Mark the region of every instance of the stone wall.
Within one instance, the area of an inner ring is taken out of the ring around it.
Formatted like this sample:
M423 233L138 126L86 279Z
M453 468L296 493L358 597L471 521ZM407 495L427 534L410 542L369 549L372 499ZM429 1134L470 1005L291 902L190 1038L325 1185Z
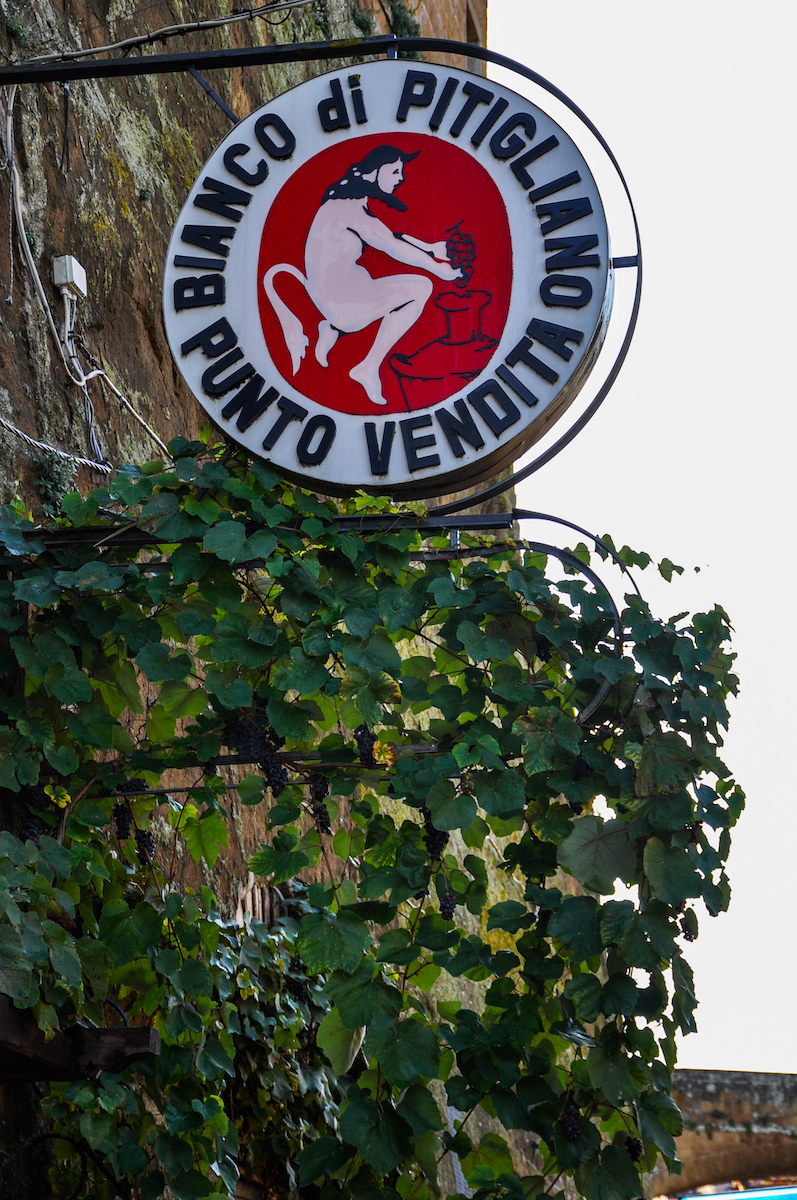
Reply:
M683 1114L684 1130L677 1142L677 1154L683 1165L682 1175L669 1176L663 1168L650 1177L651 1195L683 1195L704 1187L797 1176L797 1075L723 1071L681 1070L675 1072L673 1097Z

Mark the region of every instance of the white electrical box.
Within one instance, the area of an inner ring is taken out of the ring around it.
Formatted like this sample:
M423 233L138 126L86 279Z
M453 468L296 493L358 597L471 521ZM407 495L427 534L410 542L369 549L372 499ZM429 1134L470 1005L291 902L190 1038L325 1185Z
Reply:
M70 255L64 255L52 259L51 266L52 282L56 287L66 291L76 299L84 299L87 294L87 282L86 271L76 258Z

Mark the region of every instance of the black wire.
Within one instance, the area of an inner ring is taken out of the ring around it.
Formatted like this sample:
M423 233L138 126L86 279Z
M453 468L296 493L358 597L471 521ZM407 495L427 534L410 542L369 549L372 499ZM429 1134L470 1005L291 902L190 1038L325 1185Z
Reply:
M105 1177L112 1186L117 1197L121 1200L133 1200L132 1194L127 1188L103 1163L98 1156L84 1139L77 1140L66 1134L54 1132L40 1135L24 1148L28 1154L38 1145L48 1141L64 1141L73 1147L81 1157L81 1174L77 1187L66 1200L76 1200L83 1188L88 1177L88 1160L90 1159L94 1165Z
M156 0L156 2L139 8L119 19L132 21L135 17L158 8L169 7L171 0ZM110 23L107 21L98 23L83 30L84 34L89 34L97 30L106 29L110 30Z
M531 519L547 521L559 524L587 537L597 546L605 551L628 578L633 588L640 600L644 599L636 582L631 572L615 550L605 542L589 531L578 525L565 519L548 514L529 510L515 509L511 515L517 520Z
M81 1162L80 1177L76 1188L66 1200L76 1200L83 1188L88 1176L88 1167L86 1151L88 1147L85 1143L81 1143L66 1135L58 1133L50 1133L37 1136L25 1149L29 1155L37 1145L50 1141L64 1141L71 1145L79 1153Z
M490 557L514 548L527 550L555 557L566 566L584 575L596 589L604 594L611 610L614 630L613 657L621 658L625 638L620 612L607 586L592 568L585 564L572 552L548 544L525 541L513 541L511 548L502 546L465 548L451 551L429 552L424 555L411 555L413 560L428 561L472 557ZM601 685L596 694L576 718L577 724L584 725L607 697L615 685L607 679Z
M69 119L69 109L70 87L69 82L67 81L62 84L63 89L64 103L64 125L61 157L59 169L62 174L69 173L70 166L69 157L68 123Z
M108 1005L115 1009L118 1012L122 1019L126 1028L130 1028L130 1022L127 1014L116 1001L109 997L106 997L103 1003Z

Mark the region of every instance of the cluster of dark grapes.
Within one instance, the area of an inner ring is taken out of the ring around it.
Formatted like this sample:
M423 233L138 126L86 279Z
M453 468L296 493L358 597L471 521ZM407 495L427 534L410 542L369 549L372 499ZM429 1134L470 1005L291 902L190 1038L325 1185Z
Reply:
M560 1115L558 1121L562 1129L563 1134L568 1141L575 1142L579 1138L581 1131L580 1115L577 1109L569 1104Z
M139 861L142 866L146 866L154 861L155 849L155 840L151 831L148 827L147 829L136 829L135 834L136 853Z
M132 812L128 803L120 800L114 807L113 814L116 836L121 841L127 840L131 834L133 822ZM133 777L125 780L115 789L120 796L139 794L145 790L145 785L141 779Z
M459 223L450 230L446 243L446 253L452 267L461 269L461 277L455 280L455 286L462 288L466 288L473 273L476 255L475 241L469 233L464 233L460 230Z
M124 802L119 802L114 807L113 814L116 836L121 841L127 840L130 836L132 829L132 823L133 819L130 805Z
M43 835L48 832L48 825L35 813L45 811L49 806L49 800L42 785L32 785L23 790L20 798L28 804L29 811L20 830L20 839L24 842L32 840L38 849L40 845L40 840Z
M453 893L449 890L440 900L440 913L444 920L448 920L452 919L456 908L456 901Z
M259 764L264 773L266 780L275 799L289 786L289 778L287 770L278 756L277 749L268 744L263 755L259 760Z
M641 1159L644 1147L641 1139L634 1136L628 1136L625 1143L625 1147L632 1162L636 1163Z
M686 919L684 917L680 924L680 928L685 941L689 943L696 941L696 936Z
M328 810L325 801L330 789L329 782L324 776L318 774L311 776L310 783L312 810L315 823L320 834L331 834L332 830Z
M575 781L578 782L589 774L591 769L586 759L580 751L573 764L572 774Z
M449 839L449 833L438 830L433 824L430 812L426 806L422 804L420 811L423 817L425 830L424 841L427 850L432 861L440 861Z
M48 827L39 817L34 814L29 814L25 820L20 830L20 839L23 843L29 841L33 841L37 848L40 846L40 838L48 831Z
M284 744L284 739L279 737L268 723L264 707L259 705L253 715L248 715L228 721L224 728L223 738L228 747L235 748L241 757L260 766L274 797L278 797L289 784L288 772L279 758L279 751Z
M548 639L541 636L535 636L535 642L536 656L544 663L549 662L552 654L552 644Z
M373 751L377 741L377 737L366 725L362 724L354 730L354 737L357 747L360 760L363 765L369 768L376 767L376 761L374 757Z
M228 720L224 727L223 734L223 741L230 749L234 749L243 758L256 763L261 756L267 741L264 724L260 722L256 716L245 715Z
M22 799L28 804L29 808L38 811L43 811L48 808L50 801L42 785L32 785L23 790Z

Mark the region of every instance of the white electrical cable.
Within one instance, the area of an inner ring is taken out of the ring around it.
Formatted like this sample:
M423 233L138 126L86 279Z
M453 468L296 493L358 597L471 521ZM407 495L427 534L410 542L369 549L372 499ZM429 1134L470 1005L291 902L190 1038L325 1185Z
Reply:
M9 90L6 111L6 153L10 160L12 202L20 235L19 240L27 266L32 278L35 289L52 335L57 345L68 374L73 383L79 386L84 382L82 371L78 377L73 376L43 287L32 254L25 231L24 220L21 207L21 182L13 149L13 107L16 97L17 85L13 84Z
M116 386L104 369L100 367L85 374L85 381L98 377L104 383L120 402L120 406L125 407L130 413L142 426L152 439L170 460L171 456L167 446L138 412L127 398ZM71 333L71 352L74 356L76 362L79 364L72 328ZM91 360L91 356L83 345L83 353Z
M105 474L110 474L114 469L109 463L100 463L62 450L49 444L33 438L0 414L0 424L8 431L18 436L28 444L34 448L49 452L67 460L75 462L81 465L95 469Z
M88 391L87 382L87 377L84 373L74 343L74 328L77 304L75 298L70 295L66 287L62 287L61 292L64 304L64 331L62 340L68 358L73 364L81 379L80 387L83 395L84 405L84 414L89 442L96 461L103 463L107 461L103 455L94 431L95 410Z
M129 412L142 426L152 439L162 450L167 458L171 460L172 456L167 446L138 412L127 398L114 384L105 372L105 370L93 373L99 375L120 402Z
M282 0L282 2L263 4L258 7L221 17L179 25L168 26L151 32L100 47L84 48L74 51L66 51L25 59L25 65L38 64L53 62L64 62L114 51L129 49L136 46L149 44L170 37L193 32L210 30L230 24L308 5L316 0Z

